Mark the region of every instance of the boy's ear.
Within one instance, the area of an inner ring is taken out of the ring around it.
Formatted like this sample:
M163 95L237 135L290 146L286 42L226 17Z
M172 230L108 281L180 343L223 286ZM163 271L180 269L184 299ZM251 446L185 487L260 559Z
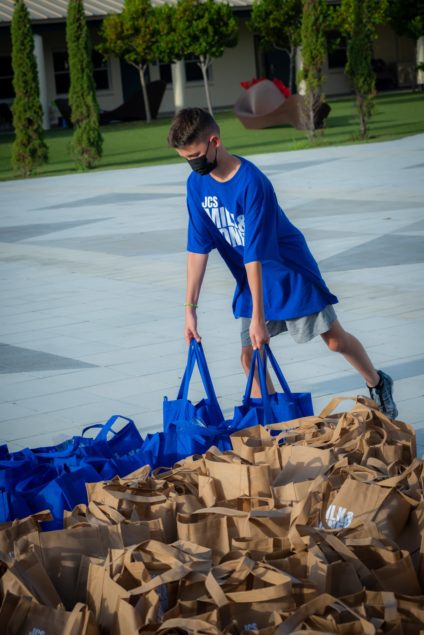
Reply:
M211 143L212 141L217 149L221 144L221 140L219 136L217 135L213 135L211 138Z

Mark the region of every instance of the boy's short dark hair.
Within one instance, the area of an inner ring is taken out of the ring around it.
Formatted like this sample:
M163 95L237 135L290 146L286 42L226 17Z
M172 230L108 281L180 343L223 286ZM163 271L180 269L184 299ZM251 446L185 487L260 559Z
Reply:
M178 112L173 119L168 136L168 144L172 147L177 148L181 148L202 139L209 134L220 134L220 130L218 125L212 116L206 111L200 108L185 108Z

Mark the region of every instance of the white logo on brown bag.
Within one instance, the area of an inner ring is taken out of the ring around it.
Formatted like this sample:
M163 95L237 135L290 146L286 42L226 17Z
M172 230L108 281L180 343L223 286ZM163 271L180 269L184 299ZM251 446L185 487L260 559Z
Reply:
M344 528L349 527L352 522L354 516L353 512L348 511L347 509L341 506L337 506L332 504L327 508L326 515L326 520L329 527L333 529Z

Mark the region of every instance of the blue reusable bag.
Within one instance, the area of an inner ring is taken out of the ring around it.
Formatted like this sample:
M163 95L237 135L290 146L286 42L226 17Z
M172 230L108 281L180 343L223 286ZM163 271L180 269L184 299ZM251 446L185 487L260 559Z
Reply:
M41 464L35 468L30 476L19 482L16 487L16 492L26 503L32 514L49 508L54 519L44 524L45 529L63 528L63 510L72 510L75 505L82 503L87 503L87 497L85 483L90 482L97 482L102 478L91 466L87 465L72 469L49 465Z
M182 380L176 400L170 400L164 396L163 411L163 428L165 433L167 433L169 426L178 422L196 422L207 427L216 427L223 423L224 418L218 402L209 371L203 349L201 344L192 339L189 348L186 368ZM197 364L207 398L200 401L194 405L188 398L189 387L195 363Z
M166 467L165 461L164 450L165 436L164 432L158 432L154 433L148 433L145 440L142 448L137 452L140 462L140 467L149 464L152 470L162 466Z
M292 392L268 344L264 344L262 359L258 348L253 351L252 360L242 405L235 407L233 420L231 424L232 431L256 425L263 425L280 422L313 415L312 395L308 392L298 393ZM267 359L269 360L283 391L269 395L266 380ZM258 368L258 377L262 398L251 398L251 393L255 368Z
M0 488L0 523L10 522L17 518L23 518L29 516L32 512L30 507L23 496L12 489L8 491Z
M145 451L142 455L143 440L133 421L115 414L104 425L96 424L84 429L81 436L75 436L58 445L30 449L28 448L9 454L6 447L0 456L9 458L0 460L0 521L5 522L49 508L54 520L43 525L46 530L62 527L63 509L71 510L77 504L87 502L85 483L113 478L116 474L123 476L146 464L145 454L152 458L154 444L146 444ZM127 423L122 429L116 432L113 427L120 417ZM86 431L100 427L100 431L95 438L85 437Z
M213 445L217 446L221 451L230 450L232 447L229 437L229 430L225 424L220 426L209 427L196 423L185 421L178 421L169 424L164 439L163 461L162 466L171 466L178 461L195 454L203 454Z
M55 446L40 447L32 449L25 449L15 454L17 458L31 459L39 464L53 465L59 467L76 467L89 463L90 459L111 459L123 456L142 448L143 440L133 420L121 415L114 415L104 424L93 424L83 429L81 436L74 436L60 444ZM128 423L118 433L112 429L117 419L122 419ZM89 430L100 428L99 434L93 438L84 436ZM109 434L114 436L108 438Z
M84 440L86 431L100 427L100 431L88 446L89 450L88 454L115 457L120 457L141 448L143 444L143 440L133 420L121 415L114 415L104 424L94 424L83 429L82 436ZM128 422L122 429L117 432L113 431L113 426L118 419L122 419ZM101 452L97 451L99 447L103 448ZM112 437L108 439L109 433L112 433Z
M9 491L13 490L16 484L21 480L27 476L30 475L36 464L35 460L29 457L14 458L13 456L7 460L0 460L0 490Z

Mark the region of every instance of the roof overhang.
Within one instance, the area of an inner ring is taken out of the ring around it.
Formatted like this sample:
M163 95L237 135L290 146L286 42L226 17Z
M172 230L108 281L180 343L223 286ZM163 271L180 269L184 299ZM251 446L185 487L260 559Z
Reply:
M62 22L66 20L68 4L68 0L24 0L30 14L31 21L35 23L50 22ZM110 14L121 13L124 4L124 0L84 0L84 5L85 13L88 19L100 19ZM4 26L10 24L12 17L15 3L14 0L1 0L0 5L0 26ZM246 9L252 6L253 0L228 0L228 4L235 9ZM152 0L152 5L172 4L176 4L176 0Z

